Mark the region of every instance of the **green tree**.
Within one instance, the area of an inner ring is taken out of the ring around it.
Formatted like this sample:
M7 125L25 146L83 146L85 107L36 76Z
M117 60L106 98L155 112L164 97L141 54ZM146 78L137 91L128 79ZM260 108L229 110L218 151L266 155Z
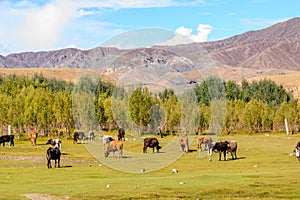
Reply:
M246 128L248 128L249 131L253 131L258 132L261 130L262 124L263 102L253 99L248 102L245 108L245 110L243 114L243 121Z
M226 95L226 99L229 100L233 100L240 99L241 93L239 86L233 81L228 81L225 85Z
M198 134L203 134L204 130L208 129L210 116L210 108L203 103L202 103L200 104L199 105L199 121L198 130Z
M131 119L139 126L146 126L150 124L151 119L149 113L151 108L153 104L153 101L150 93L147 88L142 88L140 87L136 89L132 94L129 101L129 108Z

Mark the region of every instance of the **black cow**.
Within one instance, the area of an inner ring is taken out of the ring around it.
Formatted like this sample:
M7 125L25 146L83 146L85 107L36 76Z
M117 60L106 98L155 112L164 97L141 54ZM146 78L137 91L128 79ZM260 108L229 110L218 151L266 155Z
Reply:
M159 142L158 142L157 138L145 138L144 141L143 153L147 153L147 148L150 147L148 148L153 148L153 152L154 154L154 149L156 146L157 152L158 154L159 150L160 148L161 150L161 146L159 146Z
M219 161L221 161L221 155L223 151L224 156L224 160L226 160L226 156L229 142L227 141L223 141L225 142L216 142L213 147L212 149L212 153L214 150L214 152L218 152L219 154Z
M5 146L5 142L8 142L9 144L9 146L14 146L14 135L4 135L0 137L0 146L2 142L3 146Z
M81 142L81 143L85 143L85 137L84 132L74 132L74 138L73 143L76 144L77 144L77 142L80 138Z
M54 147L56 148L50 147L49 147L46 154L47 163L47 167L49 168L53 167L51 165L51 160L54 160L55 162L55 168L57 164L57 167L60 167L60 159L61 153L59 149L60 148Z
M121 140L125 141L125 129L123 128L119 128L118 131L118 140L121 141Z

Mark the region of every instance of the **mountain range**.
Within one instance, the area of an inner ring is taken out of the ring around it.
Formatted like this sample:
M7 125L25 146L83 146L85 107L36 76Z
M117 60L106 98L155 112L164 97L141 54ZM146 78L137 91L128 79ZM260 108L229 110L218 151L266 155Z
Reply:
M68 48L59 50L47 51L15 53L4 56L0 56L0 68L75 68L86 69L97 68L100 72L117 80L121 78L128 82L128 77L123 75L129 72L143 74L142 78L135 80L138 82L142 80L148 79L153 82L166 79L171 82L178 73L182 74L183 80L175 80L177 85L183 82L188 83L200 81L196 74L210 74L209 69L217 70L220 75L226 79L240 80L246 78L262 75L286 74L292 72L300 72L300 18L296 17L260 30L251 31L225 39L211 42L185 44L173 46L154 46L149 48L125 49L127 50L110 47L99 47L88 50L82 50L74 48Z

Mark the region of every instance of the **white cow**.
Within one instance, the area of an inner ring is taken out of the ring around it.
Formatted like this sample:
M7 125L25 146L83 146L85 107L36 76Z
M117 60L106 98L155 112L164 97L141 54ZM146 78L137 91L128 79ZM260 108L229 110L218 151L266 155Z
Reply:
M110 143L110 142L114 140L112 136L108 135L104 135L102 139L103 141L103 147L105 150L105 146Z

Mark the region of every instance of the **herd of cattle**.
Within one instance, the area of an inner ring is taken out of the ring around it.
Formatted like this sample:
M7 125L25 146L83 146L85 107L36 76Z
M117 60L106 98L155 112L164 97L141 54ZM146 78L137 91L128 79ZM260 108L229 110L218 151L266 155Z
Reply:
M197 136L197 147L199 151L203 151L202 146L204 144L204 150L207 150L207 155L210 162L211 158L213 152L219 153L219 160L220 162L223 154L224 160L227 160L227 154L231 153L232 160L238 159L236 154L238 145L236 141L222 141L214 142L208 134L204 136ZM123 141L125 141L125 130L121 127L118 131L117 139L114 139L111 135L106 135L102 136L102 139L104 151L104 156L107 158L112 151L114 157L116 152L118 152L118 158L123 157ZM52 146L47 149L46 155L47 163L47 167L51 169L51 160L54 160L55 164L55 167L60 167L60 162L62 143L59 139L48 139L45 144L49 144ZM143 153L147 153L147 148L152 148L152 152L154 153L156 148L157 154L162 147L161 147L157 138L153 137L149 137L144 139ZM73 141L74 144L77 144L78 140L81 140L81 143L86 143L86 139L93 142L95 135L91 130L86 138L84 132L74 132ZM179 137L179 147L182 152L189 152L189 137L185 135ZM9 143L9 147L14 146L14 135L4 135L0 137L0 146L2 143L4 147L6 142ZM29 137L32 145L36 145L36 141L39 133L35 130L33 130L29 133ZM298 142L294 149L295 154L300 162L300 142Z

